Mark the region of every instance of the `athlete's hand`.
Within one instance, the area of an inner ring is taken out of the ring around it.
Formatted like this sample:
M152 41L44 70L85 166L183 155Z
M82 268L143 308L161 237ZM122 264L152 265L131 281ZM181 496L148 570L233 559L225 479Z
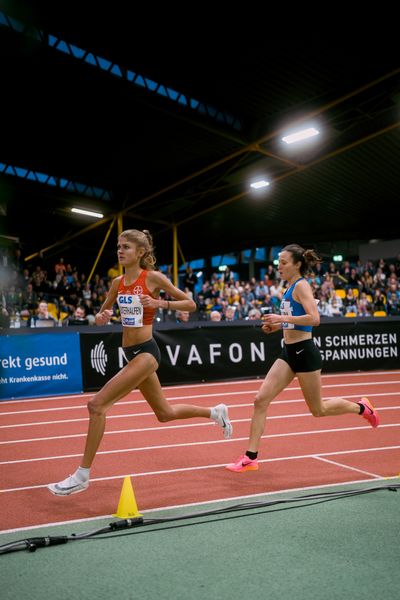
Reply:
M263 332L263 333L268 334L274 333L275 332L281 330L281 328L280 323L274 324L272 324L264 323L261 328Z
M283 316L279 314L268 314L262 316L262 320L264 324L271 326L277 324L281 324L284 320Z
M95 321L96 325L106 325L110 320L113 314L112 310L107 309L101 312L100 312L95 315Z
M281 329L282 317L280 314L268 314L261 317L263 322L262 329L263 333L270 334L275 332Z
M143 294L139 296L139 297L141 304L145 307L149 307L155 309L159 308L159 300L152 297L149 295Z

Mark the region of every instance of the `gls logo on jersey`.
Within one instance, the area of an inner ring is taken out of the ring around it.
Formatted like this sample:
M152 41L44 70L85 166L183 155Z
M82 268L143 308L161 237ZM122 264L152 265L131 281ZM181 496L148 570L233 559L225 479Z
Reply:
M130 295L119 295L118 298L118 303L128 305L133 303L134 296Z

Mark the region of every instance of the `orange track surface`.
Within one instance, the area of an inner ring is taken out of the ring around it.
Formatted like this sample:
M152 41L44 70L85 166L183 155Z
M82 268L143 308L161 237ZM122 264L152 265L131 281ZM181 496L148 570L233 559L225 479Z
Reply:
M106 433L92 469L92 481L87 492L67 497L53 497L46 488L46 484L63 479L78 466L87 427L86 401L91 394L0 402L0 461L2 474L0 488L0 531L19 528L109 515L116 511L124 475L131 475L138 507L143 512L150 509L247 496L283 490L397 476L400 470L400 371L323 375L324 398L340 396L355 400L366 394L380 412L381 426L373 430L365 420L355 415L315 419L309 414L296 380L270 406L266 428L259 455L260 471L235 474L222 468L246 450L253 399L262 381L229 382L164 388L169 401L211 406L223 402L228 405L234 428L233 440L223 440L221 429L208 420L196 419L159 424L139 392L134 391L111 409L108 415Z

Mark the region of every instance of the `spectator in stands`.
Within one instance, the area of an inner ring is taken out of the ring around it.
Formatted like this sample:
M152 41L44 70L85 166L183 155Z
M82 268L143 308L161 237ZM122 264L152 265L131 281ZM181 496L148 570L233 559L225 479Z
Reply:
M387 311L386 298L384 294L382 292L380 288L378 288L377 290L376 288L373 298L373 312L382 311L388 312Z
M20 304L21 298L19 293L16 288L17 287L13 284L9 286L9 290L7 294L6 295L6 305L9 310L12 311L18 310Z
M266 273L264 277L264 281L267 286L270 287L276 278L276 271L273 265L269 264L267 267Z
M340 273L343 278L348 282L348 281L350 277L351 269L350 262L348 261L344 261L340 269Z
M377 267L375 274L373 277L374 284L373 285L374 289L380 288L385 286L386 279L386 275L381 267Z
M236 308L237 307L228 305L229 306L226 306L223 312L223 320L227 322L232 322L236 320L237 319L236 312Z
M195 303L176 287L160 272L154 269L155 261L152 239L149 233L136 230L126 230L118 238L118 255L120 264L125 268L125 274L114 279L112 287L96 318L96 325L106 325L110 320L114 303L118 302L120 308L123 330L122 343L127 365L112 378L88 403L90 419L84 454L80 466L72 475L57 483L49 484L48 488L52 494L63 496L84 491L89 487L90 469L103 436L106 423L106 413L110 407L134 389L139 388L160 422L197 417L212 419L222 427L225 439L231 437L232 429L226 405L220 405L210 408L185 404L169 404L165 397L156 373L161 358L160 351L153 337L152 326L156 310L161 307L167 309L193 312L196 308ZM175 300L163 300L159 298L160 289Z
M318 311L321 316L331 317L334 316L332 308L332 306L325 295L321 294L320 300L317 306L318 306Z
M260 280L256 286L255 289L255 297L258 301L262 303L265 299L266 297L269 293L269 289L268 287L263 280Z
M32 314L37 306L38 302L38 297L36 293L33 289L32 283L27 283L25 290L22 294L22 308L28 310Z
M347 283L347 279L342 275L341 274L338 268L333 261L329 265L328 271L330 274L332 278L335 289L342 288Z
M185 310L177 310L175 314L176 314L176 322L179 323L185 323L189 322L190 318L190 314L189 311Z
M355 296L352 288L348 288L347 291L346 295L343 301L343 303L345 310L345 315L351 313L355 313L353 314L357 315L357 300Z
M74 313L63 322L63 325L80 326L89 325L89 321L86 314L86 310L84 306L78 305L75 310Z
M331 416L345 414L360 414L374 427L379 426L379 418L374 408L367 398L362 398L357 402L352 402L343 398L322 399L321 375L322 361L321 355L312 338L312 327L319 325L320 319L311 288L304 276L309 264L315 263L319 259L313 250L305 250L296 244L290 244L281 251L279 261L279 271L288 285L281 303L281 314L264 315L262 330L268 334L283 330L284 342L282 351L268 372L255 400L247 451L233 463L227 465L227 469L236 473L258 469L258 452L265 425L267 411L271 401L281 393L297 376L304 398L311 413L316 417Z
M183 287L188 289L187 290L192 293L192 298L196 297L195 296L195 287L197 283L198 279L196 274L193 271L192 267L188 266L187 265L185 275L183 276L182 283Z
M324 276L321 286L321 293L327 297L328 298L329 298L332 290L334 290L334 285L333 280L331 275L328 271Z
M214 322L220 322L222 318L222 316L220 312L216 310L212 310L210 314L210 320Z
M361 292L359 297L357 301L358 316L371 316L371 307L372 309L371 303L368 299L367 295L365 292Z
M57 295L61 296L68 297L70 294L74 289L68 282L67 277L66 275L63 275L58 283L55 291Z
M387 309L388 315L395 316L400 316L400 291L395 283L391 284L387 293Z
M58 300L58 305L60 314L61 313L69 313L69 309L68 305L63 296L60 296Z
M334 289L328 301L331 307L330 312L333 314L331 315L336 317L343 316L344 312L344 308L342 299L336 295Z
M243 290L242 297L244 297L247 303L251 304L255 299L255 296L253 292L249 283L246 283Z
M397 280L398 278L396 272L396 267L394 263L390 263L388 267L387 274L387 280L389 280L394 276Z
M111 280L112 280L118 276L119 276L120 272L119 270L118 263L114 263L114 265L108 269L107 273L107 277Z
M262 315L260 310L256 308L254 308L250 310L248 314L248 320L260 320Z
M30 317L28 321L28 326L34 327L45 326L52 326L50 325L56 326L57 322L56 318L49 313L48 307L48 303L45 301L40 301L38 305L37 311L35 315Z
M197 302L196 300L197 305L198 313L199 320L205 320L207 317L207 307L208 301L204 298L203 294L199 294L197 297Z
M378 260L377 270L379 269L384 273L385 277L388 275L388 267L384 259L382 258Z
M242 319L246 319L252 306L252 304L247 301L245 297L246 296L241 296L239 300L239 303L237 308L238 314L238 318Z
M372 295L373 293L373 288L374 282L372 274L367 270L366 269L360 279L361 285L361 291L366 293L367 294Z
M225 270L222 275L222 278L221 278L224 283L228 284L232 283L235 279L235 273L231 271L230 267L228 266L226 266Z
M97 293L93 291L91 297L90 305L93 313L95 315L99 312L101 307L101 303Z
M54 269L56 274L61 274L61 276L64 276L66 271L66 266L64 262L64 258L60 257L59 262L55 265Z
M90 284L86 282L82 290L82 296L84 301L89 301L91 300L92 292L90 286Z
M361 280L360 279L355 268L351 268L350 273L346 286L346 288L360 289L362 286Z
M326 270L322 262L318 262L314 267L314 270L317 276L321 282L324 280Z

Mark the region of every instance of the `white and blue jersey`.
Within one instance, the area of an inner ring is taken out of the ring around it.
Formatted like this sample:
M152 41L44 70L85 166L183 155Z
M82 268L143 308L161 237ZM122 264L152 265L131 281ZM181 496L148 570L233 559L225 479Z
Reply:
M306 314L302 304L298 302L293 299L293 291L297 283L303 279L303 276L296 281L286 290L284 294L281 302L280 309L281 315L286 316L301 316ZM309 332L313 331L312 330L312 326L307 326L295 325L294 323L290 323L284 322L282 325L282 330L291 329Z

